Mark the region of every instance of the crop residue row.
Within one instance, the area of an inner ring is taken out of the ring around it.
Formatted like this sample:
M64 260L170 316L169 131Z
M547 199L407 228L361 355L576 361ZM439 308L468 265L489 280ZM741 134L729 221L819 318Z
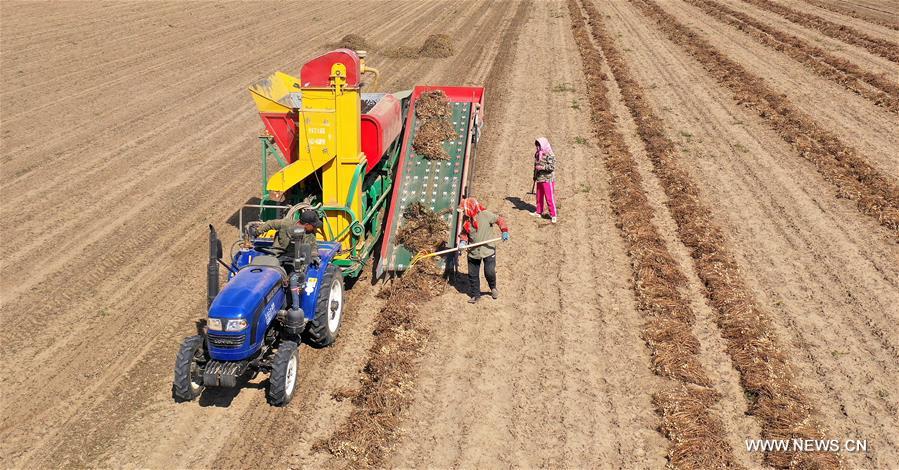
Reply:
M611 110L599 51L592 44L580 9L575 0L569 0L568 4L575 40L582 58L585 76L592 85L587 88L595 134L605 152L603 160L610 175L610 201L620 229L625 239L634 274L633 285L640 311L645 315L642 336L650 350L654 373L671 380L662 391L653 394L653 402L662 420L661 428L670 441L669 460L676 468L740 468L724 435L724 427L720 419L711 413L710 408L719 398L698 358L700 345L691 330L695 314L677 288L687 282L653 224L653 210L643 190L641 179L634 160L627 147L623 135L615 128L615 117Z
M374 333L375 342L369 351L368 360L363 368L359 390L342 390L335 393L335 400L351 399L354 407L349 417L329 438L315 444L314 449L327 451L355 465L379 466L392 447L403 409L413 401L412 392L416 374L415 363L428 339L429 333L420 316L419 307L440 293L445 285L441 270L433 258L420 262L382 289L378 296L386 301L376 316ZM404 226L408 227L406 241L415 243L420 249L434 249L444 243L448 228L446 222L417 202L404 213Z
M866 7L862 6L857 6L858 10L852 9L852 7L845 7L824 1L818 0L805 0L805 1L823 9L839 14L844 15L870 23L885 27L899 32L899 22L885 20L860 12ZM894 19L896 18L894 14Z
M385 305L377 314L375 331L376 341L369 351L369 357L363 371L359 389L335 391L335 399L351 399L354 406L348 418L327 438L314 444L314 449L327 452L341 458L349 468L382 467L393 449L404 409L411 404L414 381L417 374L415 361L420 357L430 333L418 316L418 306L439 293L446 286L436 262L425 260L380 292L379 297L385 299ZM499 49L487 77L494 76L511 58L510 46L515 42L530 11L531 1L523 1L518 6L511 22L501 37ZM445 242L445 236L438 241L435 235L434 244Z
M856 201L859 211L875 218L880 224L899 233L899 188L880 172L869 164L851 147L813 121L809 116L795 108L787 98L768 87L761 78L751 73L744 67L725 55L654 3L635 2L637 6L655 21L670 40L681 47L698 61L714 79L732 91L739 104L754 109L763 120L804 158L812 162L825 179L836 186L837 196Z
M366 50L370 52L376 52L391 58L404 58L408 59L417 58L448 58L455 54L455 50L452 38L445 34L432 34L427 37L420 47L403 46L387 47L381 47L366 40L363 36L356 34L346 34L336 45L337 47L346 48L354 50Z
M709 302L716 312L716 321L727 344L726 350L740 376L741 384L750 399L749 412L761 422L763 438L776 439L807 438L812 439L825 437L814 408L796 384L794 372L782 351L768 315L759 309L750 290L745 284L736 261L722 232L713 219L710 210L701 200L699 189L688 173L679 166L675 146L665 133L664 125L647 100L645 91L636 80L618 48L603 24L601 14L589 2L586 7L596 41L602 50L637 127L637 132L668 199L666 203L676 223L678 236L689 250L698 276L704 283ZM777 468L834 468L840 465L839 459L832 453L767 452L765 456L766 463ZM633 0L646 14L662 10L656 5ZM662 26L676 27L677 23L668 15L663 19L653 14Z
M684 0L710 15L749 35L761 43L785 54L805 65L818 75L842 85L851 91L859 94L876 104L894 112L899 112L899 85L883 76L862 69L853 63L838 57L806 41L777 29L742 12L730 8L723 4L707 0Z
M797 10L770 0L741 0L759 8L773 12L795 23L818 31L827 36L865 49L872 53L899 64L899 44L870 36L852 27L835 23L815 15Z

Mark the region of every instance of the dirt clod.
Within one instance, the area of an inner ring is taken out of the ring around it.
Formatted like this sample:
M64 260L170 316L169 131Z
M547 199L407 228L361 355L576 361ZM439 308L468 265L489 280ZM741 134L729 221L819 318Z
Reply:
M454 51L452 40L447 34L433 34L428 36L419 50L420 56L431 58L446 58L452 56Z
M339 42L339 47L344 48L355 50L365 50L370 46L363 36L356 34L348 34L343 36Z

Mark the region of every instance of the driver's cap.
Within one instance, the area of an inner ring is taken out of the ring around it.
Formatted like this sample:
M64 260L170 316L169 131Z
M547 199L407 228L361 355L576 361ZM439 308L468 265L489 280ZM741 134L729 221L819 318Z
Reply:
M323 224L316 211L312 209L307 209L302 211L298 222L304 224L308 224L312 225L316 228L321 228Z

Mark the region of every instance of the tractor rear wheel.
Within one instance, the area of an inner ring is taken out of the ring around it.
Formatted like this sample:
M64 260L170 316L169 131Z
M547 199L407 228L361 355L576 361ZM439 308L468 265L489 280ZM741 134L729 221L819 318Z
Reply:
M203 385L201 364L209 361L204 346L205 338L201 335L195 335L184 339L177 355L176 360L172 390L173 398L180 402L192 401L201 394L205 387Z
M274 356L272 363L272 370L269 379L269 385L267 395L270 403L275 406L286 406L291 400L296 387L298 367L299 363L298 344L292 341L282 341L279 346Z
M344 307L344 286L342 273L336 265L329 265L321 281L321 288L316 305L315 314L307 330L307 341L312 347L321 348L329 346L336 340L342 320L342 314Z

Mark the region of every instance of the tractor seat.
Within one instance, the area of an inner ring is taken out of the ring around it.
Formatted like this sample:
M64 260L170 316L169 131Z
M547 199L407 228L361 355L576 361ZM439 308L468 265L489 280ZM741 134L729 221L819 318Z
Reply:
M263 255L254 257L247 266L264 267L268 267L272 268L277 269L282 276L285 281L289 278L288 277L286 270L282 267L277 257L268 255Z

